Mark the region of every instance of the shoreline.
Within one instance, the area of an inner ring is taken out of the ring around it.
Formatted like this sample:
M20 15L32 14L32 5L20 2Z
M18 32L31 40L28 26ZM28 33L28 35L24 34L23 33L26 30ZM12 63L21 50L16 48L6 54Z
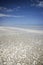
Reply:
M22 31L30 33L39 33L43 34L43 30L36 30L23 28L15 27L8 27L2 26L4 27L0 26L0 30L6 30L10 31L8 30L14 31L15 30Z

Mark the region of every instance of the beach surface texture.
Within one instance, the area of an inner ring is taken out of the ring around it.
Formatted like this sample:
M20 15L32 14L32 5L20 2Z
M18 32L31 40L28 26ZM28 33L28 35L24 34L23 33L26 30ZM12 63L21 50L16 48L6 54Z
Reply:
M43 31L41 30L42 31L39 30L35 30L27 29L12 27L0 27L0 65L43 65Z

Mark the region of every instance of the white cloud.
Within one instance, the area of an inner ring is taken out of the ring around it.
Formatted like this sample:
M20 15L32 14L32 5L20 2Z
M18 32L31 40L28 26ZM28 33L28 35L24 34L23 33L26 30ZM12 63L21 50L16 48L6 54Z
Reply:
M0 10L6 10L8 9L4 7L0 7Z
M0 17L14 17L18 18L21 17L25 17L23 16L19 16L13 15L1 14L0 13Z
M0 10L4 12L4 11L7 12L17 11L22 7L18 6L14 8L13 8L1 7L0 6Z
M22 7L18 6L17 8L20 9Z
M0 7L0 10L4 12L4 11L7 12L12 12L13 11L13 7L12 9L10 8Z
M17 8L13 8L14 11L19 11L21 7L19 6L15 7Z
M7 9L6 12L11 12L15 10L12 9Z
M42 7L43 7L43 1L40 1L38 5L37 3L37 6Z
M0 7L0 10L2 10L2 7Z
M36 0L36 4L34 1L32 5L31 3L31 6L42 7L43 7L43 1ZM34 0L32 0L32 1L33 1Z

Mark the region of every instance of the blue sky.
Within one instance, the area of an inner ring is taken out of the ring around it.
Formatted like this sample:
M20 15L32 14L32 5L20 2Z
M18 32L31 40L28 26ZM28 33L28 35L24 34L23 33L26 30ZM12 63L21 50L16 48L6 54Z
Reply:
M2 25L7 26L23 26L36 25L41 25L42 27L43 23L43 0L0 0L0 26L4 26Z

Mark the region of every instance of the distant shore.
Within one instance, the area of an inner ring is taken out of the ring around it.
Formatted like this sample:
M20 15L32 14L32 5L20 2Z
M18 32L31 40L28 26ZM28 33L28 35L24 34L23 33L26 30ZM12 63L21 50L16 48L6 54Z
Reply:
M10 31L14 30L12 31L17 30L26 32L33 33L39 33L43 34L43 30L36 30L23 28L17 27L12 27L0 26L0 30L10 30Z

